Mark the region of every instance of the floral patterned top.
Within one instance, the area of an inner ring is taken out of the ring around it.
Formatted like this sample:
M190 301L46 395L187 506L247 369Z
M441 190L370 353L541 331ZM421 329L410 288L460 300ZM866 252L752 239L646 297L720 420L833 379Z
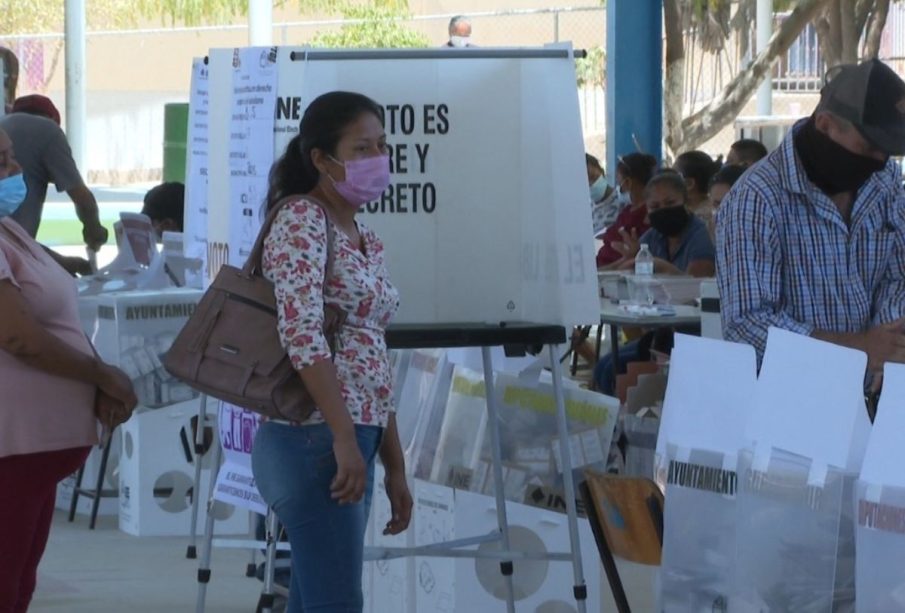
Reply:
M333 251L332 275L325 288L324 283L327 261L327 225L325 211L316 204L301 198L295 202L287 204L276 217L264 244L262 267L264 275L274 283L280 337L295 368L300 369L322 360L331 360L331 353L323 332L323 306L325 302L338 306L347 314L347 320L337 335L336 353L333 358L343 398L354 424L386 427L392 407L392 377L384 335L385 329L398 307L399 301L397 289L390 283L384 261L384 246L375 233L359 223L364 253L335 225L330 225ZM316 424L324 421L320 411L316 410L304 424Z

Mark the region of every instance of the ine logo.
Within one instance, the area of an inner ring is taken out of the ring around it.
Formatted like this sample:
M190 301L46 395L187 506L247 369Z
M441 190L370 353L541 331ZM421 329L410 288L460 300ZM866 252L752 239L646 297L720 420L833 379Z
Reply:
M536 507L564 513L566 512L566 504L563 492L546 486L536 486L527 490L525 494L524 503ZM577 516L586 517L586 512L584 502L580 499L576 499L575 504Z

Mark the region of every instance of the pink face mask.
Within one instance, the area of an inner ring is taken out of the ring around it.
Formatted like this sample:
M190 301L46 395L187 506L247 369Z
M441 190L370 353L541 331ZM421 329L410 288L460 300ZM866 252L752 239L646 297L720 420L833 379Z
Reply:
M370 157L341 162L331 157L334 162L344 166L345 172L345 181L336 181L331 178L336 191L350 204L357 207L378 198L390 184L389 155L379 155Z

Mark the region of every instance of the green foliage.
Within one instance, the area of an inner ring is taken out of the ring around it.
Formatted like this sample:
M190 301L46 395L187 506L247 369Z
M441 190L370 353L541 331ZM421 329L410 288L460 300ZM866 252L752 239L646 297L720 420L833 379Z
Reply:
M63 30L64 20L64 2L60 0L31 0L20 2L6 2L0 14L0 30L6 38L21 34L59 32ZM89 29L109 29L133 26L136 20L133 0L91 0L86 3L86 19Z
M369 6L359 6L347 5L343 12L344 19L349 20L338 31L318 32L310 42L311 46L338 48L406 48L429 47L431 43L427 36L404 25L401 20L409 15L398 8Z
M138 7L142 14L149 17L159 16L174 23L180 22L190 26L206 23L224 23L246 15L248 11L248 0L137 0ZM272 3L277 7L295 4L302 13L309 13L319 11L332 13L337 12L345 12L349 4L348 0L276 0ZM365 5L400 11L408 10L407 0L368 0Z
M86 0L86 19L89 30L127 28L136 26L140 17L159 18L172 24L191 26L207 23L211 24L228 23L246 15L248 10L248 0ZM6 1L0 14L0 32L7 37L29 33L62 32L64 23L64 0L21 0L16 2ZM294 3L303 14L318 11L333 13L344 12L348 4L348 0L276 0L273 6L280 7ZM365 5L402 12L407 10L407 0L370 0Z
M603 86L606 78L606 54L604 48L599 46L588 49L586 57L577 59L576 62L576 72L577 82L580 87L585 86Z
M225 23L247 13L248 7L248 0L137 0L136 7L143 16L150 17L155 17L159 16L163 19L168 19L174 25L178 22L191 26L203 23Z

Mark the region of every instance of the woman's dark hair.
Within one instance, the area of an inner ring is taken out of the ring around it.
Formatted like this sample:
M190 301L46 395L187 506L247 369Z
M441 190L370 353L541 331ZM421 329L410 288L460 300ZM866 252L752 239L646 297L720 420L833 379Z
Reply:
M593 167L600 171L603 176L607 176L606 175L605 171L599 159L591 154L586 153L586 165Z
M712 178L708 186L708 189L717 184L725 184L731 187L742 175L746 172L747 168L743 166L733 165L726 165L721 168Z
M657 164L656 158L652 155L640 153L632 153L618 158L617 171L621 173L624 177L637 181L642 185L646 185L654 174Z
M750 165L755 163L768 155L768 151L765 145L758 140L750 139L740 139L732 144L730 149L735 151L740 160L743 164Z
M673 190L681 194L683 202L688 202L688 191L686 182L682 175L669 168L656 174L647 184L645 188L646 195L653 187L664 186Z
M284 197L295 194L307 193L315 187L319 179L319 172L312 162L311 153L314 148L333 154L342 134L343 129L364 113L371 113L383 122L383 110L376 102L364 95L352 92L334 91L319 96L306 108L300 123L299 132L288 144L285 152L275 163L271 169L266 204L268 210Z
M676 169L687 179L691 179L695 181L695 186L698 191L703 192L708 188L711 179L722 166L722 157L715 160L706 153L702 151L689 151L678 156L674 165Z

